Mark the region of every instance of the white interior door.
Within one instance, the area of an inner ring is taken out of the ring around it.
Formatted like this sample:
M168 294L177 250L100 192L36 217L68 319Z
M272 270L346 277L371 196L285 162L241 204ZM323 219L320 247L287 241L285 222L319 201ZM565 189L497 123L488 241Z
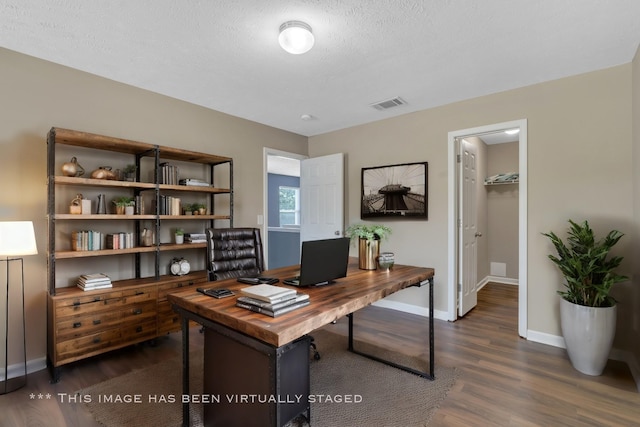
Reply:
M344 234L344 165L342 152L330 155L302 160L300 171L301 227L301 241L315 240L340 237Z
M480 235L477 226L477 202L476 198L477 178L477 147L463 139L460 146L461 150L461 181L462 185L459 204L460 212L460 246L459 277L461 282L459 289L459 316L463 316L477 305L477 239Z

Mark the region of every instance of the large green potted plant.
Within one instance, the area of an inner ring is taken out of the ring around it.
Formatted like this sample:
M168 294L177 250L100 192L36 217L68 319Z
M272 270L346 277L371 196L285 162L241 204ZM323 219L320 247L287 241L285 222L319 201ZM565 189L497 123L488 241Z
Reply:
M391 233L391 229L387 226L376 224L353 224L347 228L345 235L352 239L358 238L359 250L359 268L367 270L375 270L377 266L376 262L379 255L380 241L386 239Z
M616 230L610 231L604 238L597 240L587 221L580 223L569 220L567 244L553 232L542 234L550 239L556 249L557 255L548 255L549 259L559 268L566 281L564 290L557 291L562 297L560 306L561 326L568 354L575 369L589 375L600 375L606 365L615 333L617 308L616 301L610 294L613 284L628 280L625 276L619 275L615 271L623 260L621 256L609 256L610 251L624 234Z

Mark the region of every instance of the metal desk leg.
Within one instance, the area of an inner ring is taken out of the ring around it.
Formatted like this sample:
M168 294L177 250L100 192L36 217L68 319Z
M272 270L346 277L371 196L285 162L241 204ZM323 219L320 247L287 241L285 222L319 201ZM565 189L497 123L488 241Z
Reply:
M182 369L183 377L183 395L190 395L189 378L189 319L182 315L182 350L183 365ZM190 423L189 410L190 403L183 403L182 426L185 427L189 427Z
M435 365L434 335L434 326L433 322L434 316L434 294L433 289L434 285L434 281L433 276L429 281L429 347L430 379L435 379L434 369Z
M399 369L406 371L427 379L433 380L435 379L434 370L434 332L433 317L434 313L433 304L433 278L428 280L429 288L429 365L429 373L424 372L384 359L356 350L353 344L353 313L348 314L348 350L354 353Z

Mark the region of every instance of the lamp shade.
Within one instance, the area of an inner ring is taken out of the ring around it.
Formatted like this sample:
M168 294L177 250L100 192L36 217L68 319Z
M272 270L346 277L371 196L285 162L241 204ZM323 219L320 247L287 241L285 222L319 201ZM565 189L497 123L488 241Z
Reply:
M32 221L0 221L0 256L15 256L32 255L37 254L37 249L33 224Z
M284 50L292 54L302 54L307 52L313 47L315 39L314 38L311 27L306 23L299 21L289 21L284 23L280 26L279 43Z

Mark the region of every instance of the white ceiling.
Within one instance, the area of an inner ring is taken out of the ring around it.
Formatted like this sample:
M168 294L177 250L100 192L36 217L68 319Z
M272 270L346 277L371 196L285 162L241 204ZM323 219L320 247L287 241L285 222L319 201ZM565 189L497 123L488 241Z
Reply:
M267 0L214 1L210 0L0 0L0 46L87 72L302 135L310 136L440 105L630 62L640 42L640 0L415 0ZM277 45L278 27L287 20L305 20L312 28L317 42L311 51L302 55L289 55ZM373 109L370 104L400 96L408 103L383 112ZM301 120L303 113L313 116L311 120Z

